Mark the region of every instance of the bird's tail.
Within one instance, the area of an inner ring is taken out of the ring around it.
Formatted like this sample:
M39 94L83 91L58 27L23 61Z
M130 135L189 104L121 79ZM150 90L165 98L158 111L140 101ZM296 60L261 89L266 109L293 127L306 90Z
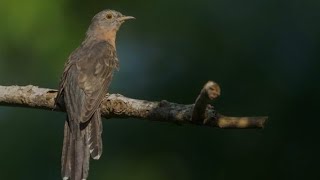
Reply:
M61 164L62 162L62 168L61 172L62 174L63 180L69 180L67 179L76 180L82 180L87 179L89 170L90 153L93 159L99 159L102 153L102 138L101 140L102 126L100 112L98 111L94 113L94 114L87 125L81 128L79 127L70 127L68 121L65 122L64 131L64 137L62 155Z
M73 130L73 132L70 131L70 126L69 128L68 123L66 120L64 130L64 140L63 144L62 157L61 161L62 165L61 173L62 173L63 180L69 180L67 179L76 180L82 180L87 178L89 169L89 159L90 157L88 139L87 134L85 131L81 131L79 127L78 130Z

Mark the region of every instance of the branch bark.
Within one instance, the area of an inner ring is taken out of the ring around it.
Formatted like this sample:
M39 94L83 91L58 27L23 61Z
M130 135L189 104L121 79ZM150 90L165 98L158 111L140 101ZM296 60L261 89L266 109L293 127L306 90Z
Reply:
M163 100L159 102L142 100L129 98L119 94L107 94L101 105L101 112L103 117L108 118L136 118L154 121L169 122L183 124L193 124L205 126L224 128L263 128L268 117L230 117L222 115L216 112L213 106L208 105L210 99L216 98L220 93L220 88L216 83L208 82L201 91L201 92L197 99L195 104L190 104L186 105L174 103ZM31 85L26 86L0 86L0 106L14 106L57 111L65 111L64 107L54 107L54 100L57 94L57 90L51 89L41 88Z

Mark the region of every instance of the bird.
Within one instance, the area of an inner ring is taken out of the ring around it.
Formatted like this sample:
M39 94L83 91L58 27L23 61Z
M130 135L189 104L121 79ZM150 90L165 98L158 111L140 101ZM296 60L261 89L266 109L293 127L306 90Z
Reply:
M60 80L58 93L55 102L55 106L66 107L67 116L64 127L64 136L61 160L61 174L63 180L84 180L88 178L90 157L98 161L102 153L102 127L100 107L102 101L107 92L113 76L114 71L119 70L119 61L117 57L115 40L117 32L122 24L127 20L136 18L130 16L126 16L117 11L107 9L98 13L93 17L86 34L85 38L78 48L75 49L69 56L67 61L64 66L64 70Z

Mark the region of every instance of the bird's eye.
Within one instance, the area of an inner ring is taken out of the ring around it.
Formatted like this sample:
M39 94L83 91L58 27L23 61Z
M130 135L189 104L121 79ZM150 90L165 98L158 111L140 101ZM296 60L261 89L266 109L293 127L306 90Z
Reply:
M112 19L113 15L112 17L112 14L107 14L106 18L108 19Z

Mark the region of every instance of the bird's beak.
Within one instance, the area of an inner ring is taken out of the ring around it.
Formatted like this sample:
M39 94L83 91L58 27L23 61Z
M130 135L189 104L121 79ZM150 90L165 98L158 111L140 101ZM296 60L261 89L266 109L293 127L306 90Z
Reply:
M117 19L119 21L123 21L131 19L135 19L135 17L131 16L122 16Z

